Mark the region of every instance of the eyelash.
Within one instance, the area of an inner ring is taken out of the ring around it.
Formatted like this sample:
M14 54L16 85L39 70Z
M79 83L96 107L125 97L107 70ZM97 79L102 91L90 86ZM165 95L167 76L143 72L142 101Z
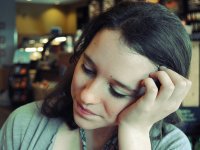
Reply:
M109 86L109 90L111 94L115 97L119 98L123 98L127 96L122 94L121 94L115 91L112 86ZM91 76L95 76L96 74L96 72L89 69L83 64L82 63L81 67L84 72L88 75Z
M89 69L83 64L81 66L82 69L86 74L91 76L92 74L92 76L96 75L96 72L93 71Z
M110 93L114 96L118 98L125 98L127 96L122 94L121 94L115 91L111 85L109 88Z

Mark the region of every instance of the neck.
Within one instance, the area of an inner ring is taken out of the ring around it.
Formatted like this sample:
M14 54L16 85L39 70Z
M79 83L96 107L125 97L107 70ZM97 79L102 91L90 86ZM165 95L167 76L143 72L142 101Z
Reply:
M111 138L114 133L116 129L116 127L106 127L104 128L100 128L92 130L85 130L86 134L87 144L88 150L92 149L93 150L100 150L100 149L102 150L106 142Z

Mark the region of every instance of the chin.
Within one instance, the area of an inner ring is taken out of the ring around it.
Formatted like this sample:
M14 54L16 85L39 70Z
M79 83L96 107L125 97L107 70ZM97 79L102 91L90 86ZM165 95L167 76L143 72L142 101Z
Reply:
M104 122L105 123L99 122L86 120L78 116L74 115L74 120L77 125L81 128L88 130L92 130L102 128L109 127L113 127L118 125L114 123L112 124L108 124Z
M81 128L89 130L96 129L97 127L93 125L95 124L92 123L85 123L87 122L75 117L74 119L76 124Z
M89 130L98 129L96 128L106 127L99 122L91 121L90 121L80 117L81 116L77 116L75 113L74 115L74 120L77 125L81 128Z

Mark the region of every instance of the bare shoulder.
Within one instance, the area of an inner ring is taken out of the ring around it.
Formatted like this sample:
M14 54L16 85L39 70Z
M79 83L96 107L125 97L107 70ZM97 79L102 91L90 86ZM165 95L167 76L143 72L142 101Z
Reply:
M70 129L64 122L59 128L55 138L53 149L53 150L60 149L58 150L74 149L79 150L80 148L80 140L79 131L78 129L74 130L70 130Z

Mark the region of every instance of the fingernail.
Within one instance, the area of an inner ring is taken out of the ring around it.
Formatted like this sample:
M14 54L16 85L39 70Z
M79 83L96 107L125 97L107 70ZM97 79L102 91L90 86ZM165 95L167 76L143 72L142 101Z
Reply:
M160 65L159 70L166 70L168 68L165 66L161 66Z

